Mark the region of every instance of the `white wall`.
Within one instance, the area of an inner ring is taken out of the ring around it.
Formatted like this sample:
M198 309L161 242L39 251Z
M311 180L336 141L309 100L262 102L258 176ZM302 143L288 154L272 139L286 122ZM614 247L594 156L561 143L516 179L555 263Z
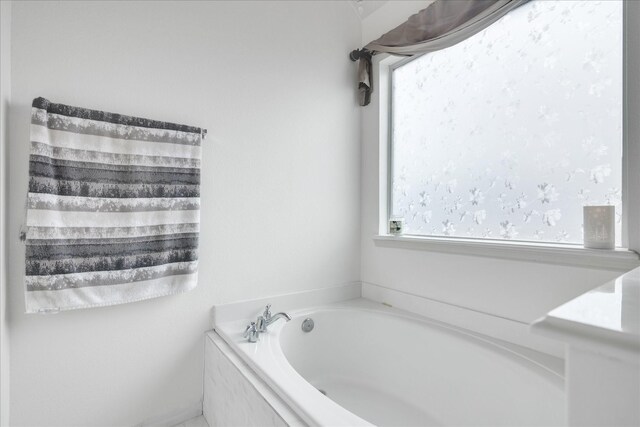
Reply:
M378 38L383 34L403 23L412 15L425 8L435 0L390 0L385 4L362 20L362 40L364 45Z
M353 64L347 59L348 52L360 44L360 23L348 2L305 1L301 2L45 2L16 2L13 6L13 36L9 216L9 266L12 339L11 354L11 425L131 425L169 411L199 403L202 392L203 360L203 333L208 327L209 310L213 304L300 290L332 286L359 279L359 170L359 110L355 101ZM27 180L30 103L37 95L68 104L206 127L210 134L204 142L202 178L202 222L199 287L190 293L132 304L45 316L25 315L22 282L24 247L15 238L22 219Z
M10 357L8 315L6 247L6 214L5 207L7 188L6 174L7 170L8 108L11 98L10 74L11 70L11 16L12 2L3 0L0 4L0 427L9 425Z
M522 322L531 322L559 304L616 276L619 272L603 270L440 253L377 246L372 238L378 232L379 138L379 114L378 101L379 91L375 91L370 105L364 108L362 114L362 156L361 165L362 177L361 210L363 214L361 225L361 281L398 290L466 308ZM365 43L390 30L405 20L411 14L427 6L429 1L416 2L390 2L362 21L363 39ZM404 15L404 19L397 18L400 10Z
M5 209L7 192L7 146L9 135L8 127L9 107L11 99L11 1L2 1L0 5L0 426L9 426L9 410L10 358L8 313L7 288L6 222L7 218Z

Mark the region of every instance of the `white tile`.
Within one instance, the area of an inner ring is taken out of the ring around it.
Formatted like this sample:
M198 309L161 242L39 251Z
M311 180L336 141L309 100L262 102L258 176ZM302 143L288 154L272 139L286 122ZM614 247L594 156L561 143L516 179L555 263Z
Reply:
M212 427L236 425L267 427L265 426L284 427L288 424L279 416L263 397L231 362L227 359L211 340L206 339L203 413Z

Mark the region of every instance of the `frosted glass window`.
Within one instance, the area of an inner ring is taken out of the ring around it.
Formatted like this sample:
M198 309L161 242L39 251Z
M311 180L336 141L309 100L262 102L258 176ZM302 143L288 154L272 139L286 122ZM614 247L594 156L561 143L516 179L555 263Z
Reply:
M392 152L391 215L405 217L406 234L551 242L582 243L582 206L588 204L616 204L616 242L620 246L622 157L622 1L570 1L532 1L513 11L480 33L450 48L424 55L392 70Z

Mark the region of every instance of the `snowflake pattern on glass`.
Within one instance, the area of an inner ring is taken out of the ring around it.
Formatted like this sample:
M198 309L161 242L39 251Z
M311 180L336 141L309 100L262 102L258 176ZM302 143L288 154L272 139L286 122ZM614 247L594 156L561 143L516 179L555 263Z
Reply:
M392 214L406 218L405 232L409 234L552 242L582 243L582 206L589 204L611 204L616 206L616 243L620 244L621 205L622 107L622 2L617 0L603 1L581 0L551 1L534 0L516 9L488 28L453 47L424 55L395 69L392 75L393 93Z

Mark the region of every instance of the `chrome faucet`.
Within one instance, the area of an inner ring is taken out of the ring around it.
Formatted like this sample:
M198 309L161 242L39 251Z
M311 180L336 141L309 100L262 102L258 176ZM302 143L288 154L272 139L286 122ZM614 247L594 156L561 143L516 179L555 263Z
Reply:
M254 343L258 341L259 337L259 332L257 331L256 324L255 322L251 322L246 328L243 334L243 337L247 339L248 342Z
M268 326L281 318L287 319L285 320L290 322L291 318L288 314L282 312L272 315L270 309L272 304L267 304L262 315L257 318L256 323L256 327L258 332L265 332Z
M265 309L262 315L258 316L256 322L251 322L246 328L243 336L250 342L254 342L258 341L260 333L266 332L269 325L282 318L283 318L287 321L291 321L291 317L287 314L283 312L280 312L272 315L270 310L271 306L269 303L265 308Z

